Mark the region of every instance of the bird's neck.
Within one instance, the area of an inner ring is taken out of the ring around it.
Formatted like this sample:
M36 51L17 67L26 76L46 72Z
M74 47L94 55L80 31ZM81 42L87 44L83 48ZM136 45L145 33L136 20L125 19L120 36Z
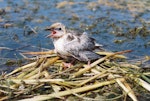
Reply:
M55 38L53 38L54 43L55 42L61 38L59 37Z
M53 38L54 43L55 42L61 39L64 39L64 35L60 37L57 37Z

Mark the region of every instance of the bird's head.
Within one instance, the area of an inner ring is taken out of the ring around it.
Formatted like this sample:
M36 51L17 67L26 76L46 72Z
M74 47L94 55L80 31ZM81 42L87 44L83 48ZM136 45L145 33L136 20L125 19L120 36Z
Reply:
M50 33L47 37L55 38L59 38L63 36L66 32L65 25L64 25L61 23L56 23L52 24L49 28L48 26L45 30L47 31L51 31L51 35Z

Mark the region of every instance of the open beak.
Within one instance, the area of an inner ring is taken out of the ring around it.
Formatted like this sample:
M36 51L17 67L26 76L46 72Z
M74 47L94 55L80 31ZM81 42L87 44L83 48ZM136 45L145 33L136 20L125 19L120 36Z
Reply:
M47 31L51 31L54 30L50 27L48 27L43 30ZM50 38L54 35L50 34L46 36L46 38Z
M47 38L52 38L53 36L53 34L50 34L45 37Z
M48 27L43 30L47 31L52 31L52 28L50 27Z

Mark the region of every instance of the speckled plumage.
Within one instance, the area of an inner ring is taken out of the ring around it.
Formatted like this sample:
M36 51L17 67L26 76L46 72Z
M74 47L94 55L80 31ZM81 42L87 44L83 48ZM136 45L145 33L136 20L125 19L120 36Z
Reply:
M93 51L98 47L100 46L96 46L95 40L92 38L88 36L86 32L82 33L78 33L74 31L70 30L67 30L63 24L59 23L54 23L54 24L50 26L47 30L51 30L52 32L53 33L49 36L52 36L53 41L56 53L57 53L63 58L72 57L80 61L89 61L94 60L100 58L100 56Z

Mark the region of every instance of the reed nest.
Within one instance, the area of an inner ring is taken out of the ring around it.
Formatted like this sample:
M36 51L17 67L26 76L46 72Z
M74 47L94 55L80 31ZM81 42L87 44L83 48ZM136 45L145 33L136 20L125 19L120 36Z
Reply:
M79 100L88 101L95 101L118 100L129 100L138 101L144 95L149 94L150 88L150 73L149 69L144 69L138 65L129 63L126 58L123 54L131 51L127 51L123 51L114 53L110 52L98 52L98 54L105 56L93 62L89 65L78 61L75 64L68 68L65 68L63 65L64 60L59 57L51 51L45 52L29 52L23 54L36 55L36 59L29 63L23 66L17 68L13 71L7 74L2 74L0 77L0 100L10 100L31 101L53 100L57 99L58 100L65 100L69 101L72 100L81 101Z

